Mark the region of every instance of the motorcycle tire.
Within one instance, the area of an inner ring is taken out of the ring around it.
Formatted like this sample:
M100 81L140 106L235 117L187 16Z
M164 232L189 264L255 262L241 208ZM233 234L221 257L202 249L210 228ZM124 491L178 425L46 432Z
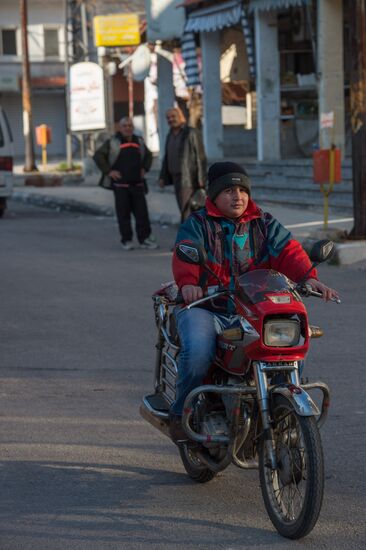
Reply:
M184 444L179 446L179 450L182 461L185 469L190 478L199 483L205 483L212 480L216 475L217 473L209 469L207 466L203 465L197 457L195 457L194 452L190 449L189 445Z
M262 495L269 518L279 533L286 538L299 539L307 535L315 525L321 509L324 485L324 469L323 454L320 436L315 417L304 417L297 414L288 400L281 396L276 396L273 409L274 427L274 438L278 468L274 471L270 468L264 439L262 438L259 447L259 472Z

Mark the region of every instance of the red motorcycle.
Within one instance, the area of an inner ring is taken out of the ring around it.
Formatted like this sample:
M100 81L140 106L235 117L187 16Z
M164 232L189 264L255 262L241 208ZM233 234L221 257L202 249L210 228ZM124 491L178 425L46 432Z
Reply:
M304 283L296 284L282 274L272 270L263 269L248 272L239 277L234 291L223 288L220 283L214 293L181 308L189 309L224 296L234 304L240 323L238 328L226 330L218 336L216 357L203 384L190 392L185 401L182 424L189 440L178 447L187 474L197 482L208 482L231 463L243 469L258 468L263 499L271 521L281 535L293 539L304 537L312 530L318 518L322 504L324 477L323 456L319 428L325 421L329 404L329 387L322 382L302 383L299 376L299 366L307 354L310 338L322 336L321 328L309 326L307 313L302 296L322 296ZM175 398L175 385L179 344L174 321L173 308L177 306L177 286L171 282L153 295L155 318L158 331L154 394L144 396L140 410L141 416L169 437L169 408ZM176 253L184 261L202 266L217 278L208 267L206 253L200 245L178 244ZM334 246L331 241L320 241L313 246L310 256L314 266L332 256ZM322 399L319 407L307 393L315 388L321 391Z

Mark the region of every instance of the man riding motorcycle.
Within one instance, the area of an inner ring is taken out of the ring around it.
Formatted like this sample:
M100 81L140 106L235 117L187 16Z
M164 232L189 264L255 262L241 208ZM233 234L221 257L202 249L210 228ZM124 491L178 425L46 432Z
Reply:
M257 269L273 269L282 273L295 282L306 280L313 290L321 292L325 301L338 297L337 291L329 288L317 279L317 273L299 242L292 238L292 234L270 214L261 210L251 198L251 182L245 170L240 165L230 162L219 162L212 165L208 172L208 197L204 208L192 214L180 227L177 235L176 244L196 242L203 245L208 255L208 266L227 288L234 289L235 279L243 273ZM178 444L188 438L182 427L181 420L184 401L189 392L201 384L215 356L216 338L220 332L237 325L237 317L230 312L230 302L222 299L187 310L176 309L176 321L180 344L176 398L171 408L169 417L171 438ZM175 252L173 256L173 274L186 305L199 299L212 287L217 286L217 280L200 266L181 261Z

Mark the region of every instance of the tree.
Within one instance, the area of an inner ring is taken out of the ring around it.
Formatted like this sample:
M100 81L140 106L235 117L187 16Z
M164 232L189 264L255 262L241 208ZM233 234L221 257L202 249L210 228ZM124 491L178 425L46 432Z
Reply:
M23 113L23 130L25 142L25 162L23 170L26 172L37 170L35 162L33 131L32 111L31 96L30 73L28 47L27 12L27 0L20 0L20 17L21 25L22 47L22 91Z
M350 91L351 103L352 151L353 177L354 226L351 232L351 237L358 238L366 238L366 0L352 0L349 4L350 12L351 60L351 87Z

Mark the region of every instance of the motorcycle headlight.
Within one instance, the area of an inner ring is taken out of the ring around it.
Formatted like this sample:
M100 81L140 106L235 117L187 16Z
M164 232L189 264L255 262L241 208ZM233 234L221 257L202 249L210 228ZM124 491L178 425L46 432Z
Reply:
M273 319L265 322L264 329L264 344L271 347L291 347L299 344L300 336L300 324L297 320L283 319Z

